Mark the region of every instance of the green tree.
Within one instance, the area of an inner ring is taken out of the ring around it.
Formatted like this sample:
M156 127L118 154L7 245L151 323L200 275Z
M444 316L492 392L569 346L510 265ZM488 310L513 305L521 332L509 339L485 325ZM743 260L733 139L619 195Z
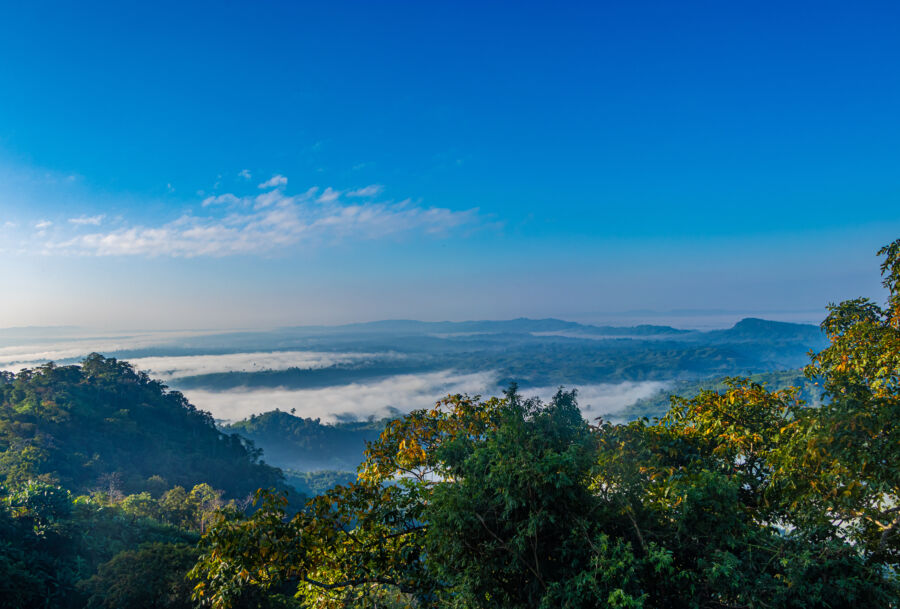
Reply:
M806 525L848 539L870 560L884 562L896 571L900 565L900 388L900 239L879 250L884 259L881 269L888 295L884 308L864 298L829 306L829 314L821 326L831 340L829 346L814 356L806 374L822 383L828 399L820 409L804 409L790 424L794 439L782 451L781 467L793 466L792 473L784 482L797 497Z
M159 519L161 516L161 509L158 502L147 492L143 492L137 494L127 495L121 502L121 508L127 513L140 518Z
M513 388L507 395L499 425L481 437L461 436L438 449L453 483L438 485L424 513L428 526L426 549L433 572L453 593L447 596L461 607L504 607L508 608L596 606L597 599L616 597L620 606L639 606L641 594L631 563L635 562L628 545L612 540L598 529L603 503L590 487L597 451L597 436L580 415L573 392L559 391L547 406L536 400L522 400ZM606 569L605 577L592 581L583 604L584 572Z
M86 607L90 609L188 609L192 608L191 595L192 586L185 577L197 558L197 550L191 546L165 543L151 543L134 550L123 551L99 567L98 572L90 578L79 583L78 588L88 597Z

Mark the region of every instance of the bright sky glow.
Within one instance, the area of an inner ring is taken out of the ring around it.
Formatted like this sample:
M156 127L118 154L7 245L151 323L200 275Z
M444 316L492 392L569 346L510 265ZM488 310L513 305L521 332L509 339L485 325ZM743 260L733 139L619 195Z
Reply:
M240 328L397 318L458 319L555 316L589 322L612 312L680 310L816 312L828 302L864 295L881 298L875 250L900 235L900 54L900 6L895 2L687 3L284 2L280 3L7 3L0 27L0 327L61 324L138 329Z

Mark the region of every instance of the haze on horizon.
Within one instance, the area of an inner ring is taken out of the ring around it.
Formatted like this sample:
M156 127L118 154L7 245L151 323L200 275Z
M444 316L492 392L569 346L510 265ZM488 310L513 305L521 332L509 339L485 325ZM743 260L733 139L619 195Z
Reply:
M860 7L837 2L746 5L695 3L525 5L354 3L351 11L336 4L274 3L253 11L237 5L161 3L124 10L116 3L9 5L0 30L0 88L0 327L69 325L111 329L259 328L394 319L453 320L557 317L596 324L627 311L721 311L813 322L827 303L862 296L882 299L875 251L900 234L900 71L899 6L879 1Z

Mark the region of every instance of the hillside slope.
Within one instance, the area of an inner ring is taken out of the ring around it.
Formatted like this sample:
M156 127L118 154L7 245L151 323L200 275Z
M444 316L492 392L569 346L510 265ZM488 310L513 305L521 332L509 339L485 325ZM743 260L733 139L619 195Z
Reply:
M0 481L15 486L33 478L61 484L75 493L110 487L129 494L161 485L188 487L205 482L233 497L243 497L261 487L282 486L282 472L260 461L260 452L238 436L220 433L209 414L196 409L179 393L133 369L129 363L91 353L81 365L57 366L50 364L13 374L0 374Z
M367 442L377 439L386 424L386 420L359 421L338 423L333 425L323 424L317 419L302 418L277 410L254 416L221 428L226 433L236 433L250 440L264 451L265 458L271 463L285 469L305 472L325 470L354 471L363 458L363 452Z

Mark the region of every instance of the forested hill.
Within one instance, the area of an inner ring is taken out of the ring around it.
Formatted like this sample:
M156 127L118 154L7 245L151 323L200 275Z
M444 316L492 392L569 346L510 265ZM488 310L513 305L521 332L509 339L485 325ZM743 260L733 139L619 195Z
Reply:
M774 321L756 318L744 318L728 329L705 332L705 340L712 343L738 343L747 341L762 342L773 345L792 344L808 344L820 346L824 346L825 338L821 329L816 325Z
M323 424L317 419L302 418L277 410L254 416L222 428L223 432L240 434L265 450L265 457L272 463L282 468L301 471L326 470L354 471L361 461L366 442L376 440L386 425L387 420L341 422L334 424Z
M181 393L173 391L122 361L92 353L81 365L57 366L50 364L13 374L0 372L0 482L16 487L31 479L57 483L77 493L110 488L126 493L206 483L232 497L244 497L261 487L282 486L282 472L260 461L261 452L236 435L223 434L216 428L210 415L193 407Z

